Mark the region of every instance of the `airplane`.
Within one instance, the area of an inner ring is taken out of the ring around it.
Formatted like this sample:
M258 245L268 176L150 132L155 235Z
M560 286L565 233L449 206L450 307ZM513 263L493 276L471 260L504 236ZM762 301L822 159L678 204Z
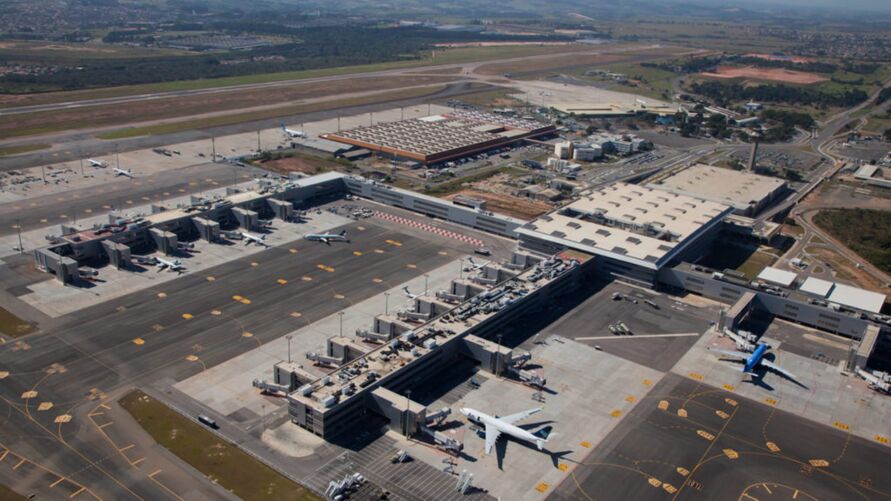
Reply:
M891 382L888 381L883 373L879 372L872 374L863 370L858 368L856 371L869 385L871 389L891 395Z
M309 241L316 241L324 243L330 246L331 242L341 241L349 243L350 241L347 237L347 233L345 229L338 234L329 233L315 234L307 234L304 238Z
M404 294L411 300L413 300L421 295L417 294L412 294L406 285L403 289Z
M129 169L127 170L122 169L118 168L114 168L113 172L115 176L124 176L130 178L134 178L134 177Z
M783 369L779 366L768 360L764 359L764 356L771 346L765 343L759 343L752 354L736 351L725 350L708 347L708 350L730 357L736 358L735 362L743 363L742 372L752 375L756 377L761 377L755 371L760 367L775 372L806 388L807 387L800 383L795 375Z
M185 268L179 259L169 260L159 257L155 257L156 265L159 269L159 271L166 269L169 271L177 272L181 274L185 272Z
M306 137L305 132L289 129L285 125L282 121L280 125L283 132L289 137L294 138L301 137Z
M543 450L551 434L552 426L545 426L534 434L513 424L541 411L541 407L536 408L501 417L488 415L472 408L465 407L460 409L461 413L474 423L485 427L485 454L488 455L502 433L509 435L520 440L535 444L539 450Z
M107 163L103 161L99 160L92 159L88 159L88 161L92 167L103 168L107 167Z
M465 272L471 272L479 269L482 268L483 264L475 262L472 257L468 257L466 261L470 264L466 266L465 266L463 270Z
M250 233L246 232L240 232L241 236L245 239L245 245L249 245L253 243L266 247L270 246L265 242L266 235L254 235Z

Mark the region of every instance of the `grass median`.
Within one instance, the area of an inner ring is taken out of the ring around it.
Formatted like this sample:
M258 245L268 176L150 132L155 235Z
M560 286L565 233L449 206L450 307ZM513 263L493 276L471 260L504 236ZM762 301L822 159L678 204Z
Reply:
M27 144L25 145L21 145L5 147L0 147L0 157L24 153L46 149L50 148L50 144Z
M247 122L288 116L298 114L316 112L361 105L374 104L435 94L445 89L447 85L435 86L401 90L353 98L327 101L302 105L284 106L276 108L239 113L140 127L134 127L115 130L97 135L101 139L110 140L144 136L168 134L197 129L230 125Z
M228 442L221 439L196 422L187 418L139 390L134 390L118 401L156 441L216 483L246 501L274 499L285 499L297 501L321 501L320 497L280 474Z

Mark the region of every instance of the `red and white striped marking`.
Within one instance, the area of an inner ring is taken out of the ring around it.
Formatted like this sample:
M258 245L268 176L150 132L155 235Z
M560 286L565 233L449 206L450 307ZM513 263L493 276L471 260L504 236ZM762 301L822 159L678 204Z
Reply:
M409 226L418 229L430 232L438 235L457 240L479 247L484 247L484 242L480 239L462 234L435 226L388 213L379 211L375 211L375 216L380 218Z

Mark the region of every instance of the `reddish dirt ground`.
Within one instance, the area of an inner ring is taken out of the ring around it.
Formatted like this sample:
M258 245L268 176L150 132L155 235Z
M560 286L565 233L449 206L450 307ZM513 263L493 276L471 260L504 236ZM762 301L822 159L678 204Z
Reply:
M287 157L268 161L262 163L262 167L277 172L285 174L292 172L299 172L311 175L326 171L331 170L333 166L332 162L320 158L296 157Z
M551 210L551 206L546 203L528 199L506 195L479 191L471 189L466 189L445 197L452 200L456 195L461 195L486 201L488 210L524 220L531 220Z
M708 72L700 73L701 76L726 79L743 78L761 80L768 80L796 84L812 84L826 81L829 79L813 73L795 71L778 68L733 67L721 66L714 72Z

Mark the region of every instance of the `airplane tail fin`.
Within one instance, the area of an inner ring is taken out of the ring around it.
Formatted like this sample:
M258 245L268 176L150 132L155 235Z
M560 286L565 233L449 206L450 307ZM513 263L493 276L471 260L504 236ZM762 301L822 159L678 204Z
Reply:
M283 131L284 129L285 131L286 127L284 122L280 122L280 126Z
M347 235L347 231L346 230L342 230L340 233L340 236L345 237Z
M549 425L536 431L536 432L532 434L538 438L537 442L545 443L549 438L552 434L553 427Z

